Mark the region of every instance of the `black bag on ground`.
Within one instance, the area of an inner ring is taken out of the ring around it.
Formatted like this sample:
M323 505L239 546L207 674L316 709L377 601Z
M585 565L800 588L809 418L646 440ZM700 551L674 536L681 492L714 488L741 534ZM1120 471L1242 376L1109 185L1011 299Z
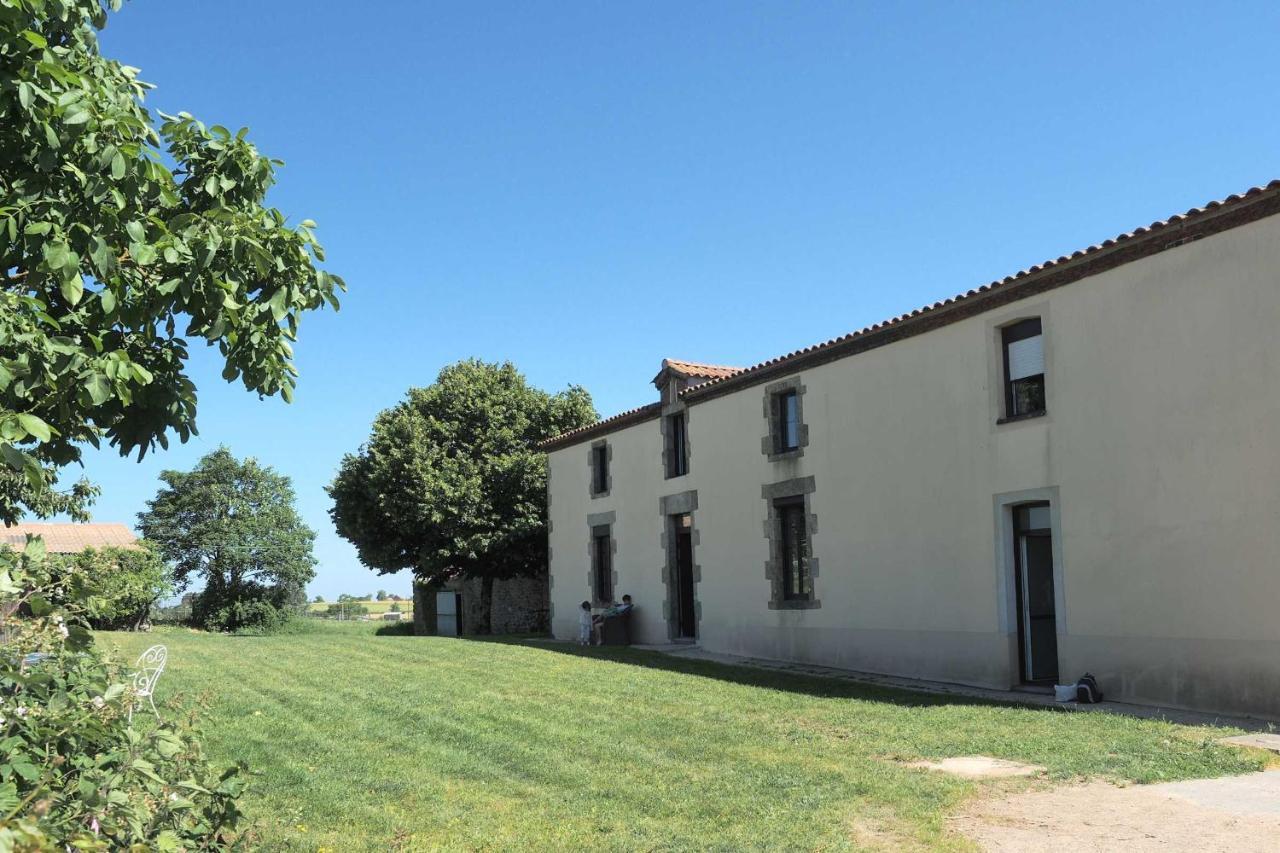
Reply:
M1097 703L1102 701L1103 695L1099 688L1095 677L1090 673L1085 673L1078 681L1076 687L1076 701L1079 703Z

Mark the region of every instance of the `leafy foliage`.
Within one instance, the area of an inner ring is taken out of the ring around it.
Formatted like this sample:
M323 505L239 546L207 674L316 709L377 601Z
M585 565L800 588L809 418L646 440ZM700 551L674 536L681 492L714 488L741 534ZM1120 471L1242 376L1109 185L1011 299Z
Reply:
M332 618L350 618L369 614L369 608L355 600L350 600L328 605L325 611L325 615Z
M534 445L546 438L597 420L588 392L577 386L555 395L530 387L513 365L466 360L444 368L431 387L410 389L404 401L378 415L368 441L354 454L346 455L328 491L334 503L330 512L339 533L355 545L364 564L385 574L407 568L424 580L440 580L457 575L483 578L487 594L493 579L536 573L546 566L546 458Z
M45 558L42 541L31 540L22 555L0 550L0 635L6 638L0 658L0 850L36 850L195 849L223 849L234 845L241 814L236 802L245 785L243 765L216 772L205 761L191 717L134 727L128 722L127 711L134 698L125 668L102 657L93 646L85 619L101 607L86 567L76 562L64 566Z
M174 583L181 590L199 578L205 586L193 602L193 621L211 630L270 630L279 626L302 601L304 585L314 576L312 549L315 533L303 523L294 506L295 497L290 479L252 459L238 460L224 447L204 456L191 472L165 470L160 477L166 485L139 515L140 529L172 567Z
M280 162L261 155L243 131L205 126L189 115L163 116L158 128L141 101L149 86L137 78L138 70L101 56L96 34L108 17L102 0L0 0L0 456L7 465L0 475L0 522L12 522L29 510L43 516L65 511L81 518L95 493L86 482L59 492L57 469L80 459L79 445L107 441L125 455L167 445L170 433L185 441L196 431L196 389L185 373L189 337L219 349L228 381L239 378L250 391L290 399L296 376L291 347L303 313L336 302L344 282L315 266L324 256L309 220L290 226L281 212L263 204Z
M90 584L93 595L93 605L88 611L88 621L95 630L139 629L147 623L152 606L173 589L169 572L152 544L144 541L136 548L107 547L102 549L87 549L77 554L51 558L52 562L80 575Z

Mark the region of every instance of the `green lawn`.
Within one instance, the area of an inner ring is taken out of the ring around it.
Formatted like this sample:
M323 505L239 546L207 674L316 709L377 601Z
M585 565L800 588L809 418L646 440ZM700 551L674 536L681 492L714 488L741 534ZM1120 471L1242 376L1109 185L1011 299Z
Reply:
M375 635L373 625L320 623L304 634L262 638L163 630L150 635L103 634L99 641L131 657L155 641L169 645L169 667L159 685L160 699L206 697L206 744L215 760L246 759L259 774L246 801L260 849L428 849L846 849L874 839L895 846L964 847L945 832L944 817L981 785L899 766L902 759L981 754L1044 764L1055 777L1099 776L1143 782L1248 771L1261 765L1256 757L1212 745L1221 732L1106 715L1007 707L670 658L637 651Z

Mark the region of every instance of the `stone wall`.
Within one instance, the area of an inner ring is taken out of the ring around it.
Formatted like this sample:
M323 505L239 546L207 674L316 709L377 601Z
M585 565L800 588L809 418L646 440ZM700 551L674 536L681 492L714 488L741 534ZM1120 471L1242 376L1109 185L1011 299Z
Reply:
M550 631L550 606L548 577L545 573L534 577L525 577L494 581L493 590L491 629L493 634L546 633ZM470 635L481 618L481 582L478 578L464 581L450 581L444 588L462 592L462 632Z

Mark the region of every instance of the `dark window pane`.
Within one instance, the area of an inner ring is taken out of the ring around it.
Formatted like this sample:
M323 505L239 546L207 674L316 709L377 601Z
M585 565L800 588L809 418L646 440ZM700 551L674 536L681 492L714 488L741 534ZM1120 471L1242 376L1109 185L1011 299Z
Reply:
M800 504L778 506L778 513L781 530L781 552L783 576L783 594L786 599L804 599L811 596L811 583L809 573L809 558L804 509Z
M779 395L777 400L778 424L778 451L785 451L793 450L799 448L799 432L800 424L798 398L796 391L787 391Z
M594 472L594 493L602 493L608 490L608 453L607 446L594 448L595 459Z
M1010 415L1014 416L1046 411L1044 375L1040 374L1013 381L1011 385L1011 398L1012 406Z
M668 477L682 476L687 473L687 443L685 417L683 413L668 416Z
M598 601L607 602L612 601L611 543L611 536L607 533L595 535L595 563L596 597Z

